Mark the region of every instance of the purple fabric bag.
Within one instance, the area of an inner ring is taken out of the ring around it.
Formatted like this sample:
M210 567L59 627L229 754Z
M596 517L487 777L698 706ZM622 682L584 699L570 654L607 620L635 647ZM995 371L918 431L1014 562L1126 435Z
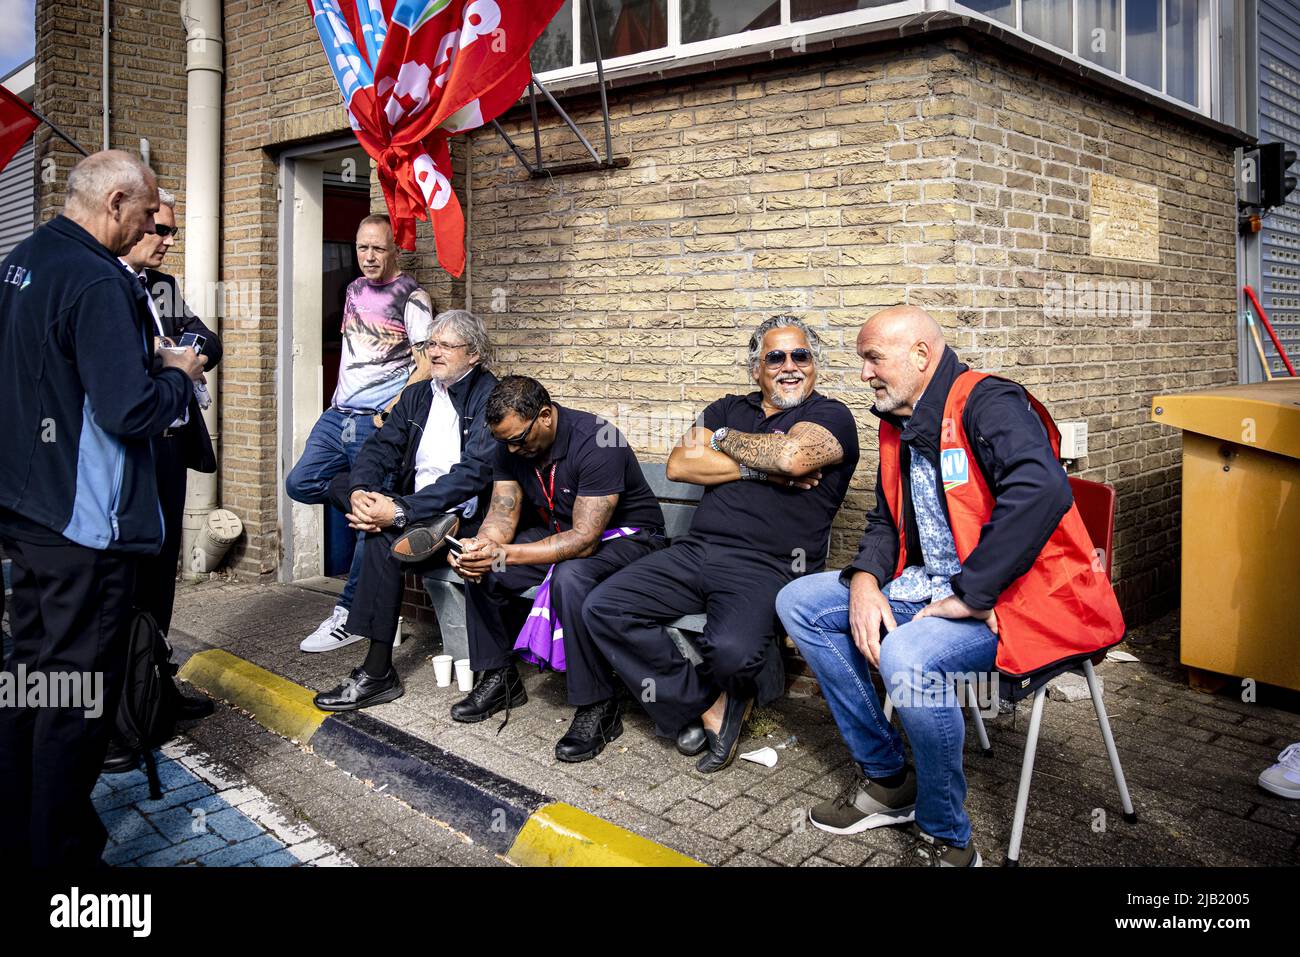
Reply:
M564 629L553 607L550 592L550 582L556 566L551 565L539 586L527 619L514 645L514 649L523 660L559 672L566 671L566 663L563 639ZM623 527L605 531L601 538L602 542L632 535L640 529Z

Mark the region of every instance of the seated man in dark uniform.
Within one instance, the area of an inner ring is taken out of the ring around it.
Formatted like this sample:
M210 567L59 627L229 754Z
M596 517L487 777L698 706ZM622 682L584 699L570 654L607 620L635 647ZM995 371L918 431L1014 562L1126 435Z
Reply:
M592 593L583 611L587 627L598 648L645 706L662 734L679 736L679 748L690 755L705 751L696 767L706 773L721 770L733 761L742 729L755 697L755 682L775 635L775 597L782 587L802 573L819 571L825 563L830 525L844 498L859 456L856 422L846 405L814 391L821 348L816 334L796 317L781 315L764 320L749 341L749 367L759 392L725 396L708 406L670 455L668 478L707 486L687 537L610 578ZM707 628L697 641L704 662L693 667L671 641L664 624L684 614L707 613Z
M459 722L477 722L502 709L524 704L528 699L512 657L517 647L527 659L567 670L568 697L577 712L569 730L556 746L556 758L570 763L593 758L623 731L614 673L587 636L581 611L589 592L612 573L664 546L662 509L644 477L636 456L616 427L587 412L557 405L538 381L520 375L503 378L488 400L486 419L499 444L491 503L476 537L464 542L461 554L449 553L449 561L466 582L466 611L471 667L483 675L468 697L451 708L451 716ZM543 586L518 641L506 621L510 600L535 585ZM540 523L520 530L524 516L540 517Z

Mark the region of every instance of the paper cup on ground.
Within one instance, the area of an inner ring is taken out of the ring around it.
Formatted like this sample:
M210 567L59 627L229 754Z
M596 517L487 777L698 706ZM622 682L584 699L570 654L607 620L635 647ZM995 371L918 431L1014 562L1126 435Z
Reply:
M470 692L473 688L473 683L474 675L470 665L470 659L461 659L454 662L455 672L459 690L463 692Z
M450 687L453 666L453 659L451 655L440 655L433 658L436 683L438 687Z

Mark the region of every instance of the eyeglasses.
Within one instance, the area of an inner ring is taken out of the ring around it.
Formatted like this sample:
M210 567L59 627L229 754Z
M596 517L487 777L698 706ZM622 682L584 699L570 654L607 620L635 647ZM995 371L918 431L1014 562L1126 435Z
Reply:
M771 350L764 355L764 362L769 369L778 369L784 365L788 354L782 350ZM810 349L799 348L791 351L788 356L799 366L812 365L813 357Z
M540 409L523 433L513 438L497 439L499 443L507 447L522 446L526 441L530 433L532 428L536 423L540 415Z
M164 238L171 236L178 239L180 232L180 227L176 226L169 226L161 224L155 224L155 234Z
M457 344L444 342L433 340L427 340L413 346L416 350L426 351L435 347L441 351L451 351L469 347L469 343L461 343Z

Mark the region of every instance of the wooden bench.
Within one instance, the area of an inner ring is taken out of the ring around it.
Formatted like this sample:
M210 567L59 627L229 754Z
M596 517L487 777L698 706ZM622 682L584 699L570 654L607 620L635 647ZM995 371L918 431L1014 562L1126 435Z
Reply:
M424 586L436 611L443 642L444 652L458 659L470 657L465 629L464 583L448 565L424 575ZM665 518L665 535L670 541L688 533L695 510L705 490L700 486L667 479L665 463L642 463L643 474L660 503ZM785 692L785 672L778 638L768 651L763 670L757 680L759 705L765 705L779 698ZM702 659L691 638L704 632L707 615L700 613L680 617L666 624L668 633L683 656L697 666ZM531 588L520 595L521 600L531 601L536 596L536 588Z

